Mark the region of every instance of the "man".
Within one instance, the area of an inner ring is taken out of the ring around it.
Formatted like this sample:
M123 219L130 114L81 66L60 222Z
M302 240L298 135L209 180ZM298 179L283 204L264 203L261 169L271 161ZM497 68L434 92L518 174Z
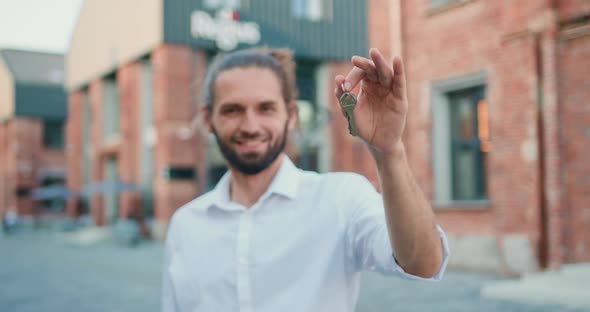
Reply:
M214 189L180 208L173 216L167 237L162 300L162 311L353 311L358 297L360 272L365 269L416 280L439 280L445 270L448 254L445 236L436 224L432 209L417 185L409 167L402 139L408 106L402 61L397 57L389 64L378 50L371 49L370 58L352 57L353 68L346 77L337 75L335 93L337 97L361 84L354 116L359 137L367 144L377 165L383 195L379 195L365 177L351 173L334 173L320 174L297 169L283 152L288 131L295 126L296 114L293 62L290 53L252 49L229 54L216 61L210 68L204 86L204 121L215 137L230 169Z

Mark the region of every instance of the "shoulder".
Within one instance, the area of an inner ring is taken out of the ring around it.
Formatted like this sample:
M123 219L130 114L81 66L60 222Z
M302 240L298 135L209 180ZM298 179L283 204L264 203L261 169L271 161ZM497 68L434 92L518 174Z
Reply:
M194 222L195 218L200 218L198 217L203 216L206 210L213 202L213 196L212 191L210 191L201 195L187 203L178 208L173 214L170 220L170 225L169 225L171 229L175 228L176 229L184 227L184 225L189 223Z

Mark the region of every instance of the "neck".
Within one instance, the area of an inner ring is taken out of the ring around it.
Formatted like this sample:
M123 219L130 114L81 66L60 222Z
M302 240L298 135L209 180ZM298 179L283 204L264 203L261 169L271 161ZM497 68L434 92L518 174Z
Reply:
M271 182L281 165L284 156L281 154L270 166L259 173L254 175L247 175L240 172L235 169L230 167L231 174L230 187L230 196L231 200L247 208L250 207L256 203L268 188Z

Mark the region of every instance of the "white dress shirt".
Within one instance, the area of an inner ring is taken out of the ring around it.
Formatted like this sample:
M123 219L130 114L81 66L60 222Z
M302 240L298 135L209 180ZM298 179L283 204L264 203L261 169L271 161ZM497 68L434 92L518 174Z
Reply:
M162 311L250 312L353 311L358 297L361 270L370 270L409 279L435 281L442 278L448 259L448 244L442 230L437 226L443 245L443 262L437 274L427 279L407 274L394 260L386 226L382 197L365 177L352 173L331 173L321 174L297 169L286 156L267 190L256 204L247 209L229 199L230 172L226 173L215 188L177 210L171 220L166 243L162 296Z

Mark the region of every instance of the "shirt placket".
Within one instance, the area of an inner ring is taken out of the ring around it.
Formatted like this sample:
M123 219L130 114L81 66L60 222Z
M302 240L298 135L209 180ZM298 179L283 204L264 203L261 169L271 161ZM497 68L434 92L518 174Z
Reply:
M240 309L241 312L252 312L251 291L251 284L249 266L250 266L249 259L252 225L252 214L250 210L247 210L240 216L240 220L238 234L237 257L237 277L238 297Z

